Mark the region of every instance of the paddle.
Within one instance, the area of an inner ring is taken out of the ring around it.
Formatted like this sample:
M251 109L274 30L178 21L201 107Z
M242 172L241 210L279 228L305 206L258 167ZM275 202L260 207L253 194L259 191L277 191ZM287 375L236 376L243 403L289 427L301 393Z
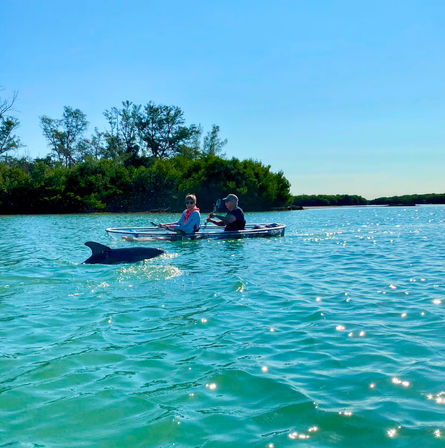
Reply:
M219 208L221 204L221 199L218 199L215 204L213 208L212 214L213 213L215 213ZM205 229L208 223L207 219L203 227L203 229Z
M168 231L180 234L181 235L185 235L185 232L179 229L172 229L167 226L165 226L160 224L154 223L156 222L152 222L150 223L156 227L167 230Z

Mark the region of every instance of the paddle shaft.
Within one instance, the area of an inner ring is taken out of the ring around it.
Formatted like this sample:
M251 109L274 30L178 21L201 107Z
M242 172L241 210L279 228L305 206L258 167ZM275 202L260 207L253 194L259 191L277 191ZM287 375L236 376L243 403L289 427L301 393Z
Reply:
M168 231L182 235L186 234L185 233L185 232L179 229L172 229L167 226L164 226L160 224L157 224L153 222L151 222L151 224L159 228L164 229Z
M215 213L219 207L221 203L221 199L218 199L215 204L213 208L212 214L213 213ZM203 228L205 229L208 223L208 220L206 220L206 221Z

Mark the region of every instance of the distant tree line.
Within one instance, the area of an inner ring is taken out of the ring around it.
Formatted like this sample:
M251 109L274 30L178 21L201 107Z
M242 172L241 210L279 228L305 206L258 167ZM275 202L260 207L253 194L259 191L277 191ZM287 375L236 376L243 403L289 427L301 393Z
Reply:
M364 198L360 196L354 195L300 195L298 196L294 196L293 201L293 206L299 206L303 207L308 206L330 206L361 205L365 205L369 202Z
M398 196L386 197L382 197L369 201L369 204L380 205L384 205L384 204L396 206L398 205L403 206L411 206L425 204L445 204L445 194L436 194L433 193L429 194L418 194Z
M342 206L365 205L378 205L401 206L413 206L417 204L445 204L445 194L435 194L419 194L398 196L386 197L382 197L371 200L367 200L361 196L353 195L301 195L293 197L292 206L297 207L322 206Z
M15 133L20 122L8 114L16 97L8 101L0 101L0 209L0 213L64 213L106 211L178 211L184 209L183 198L189 191L197 194L200 208L211 211L215 200L230 192L236 192L245 210L266 210L291 204L290 185L282 172L271 172L270 167L253 160L226 159L221 151L228 141L220 137L220 128L215 124L203 138L201 126L186 124L183 111L175 106L157 105L151 102L143 106L125 100L119 108L114 107L104 112L108 127L100 132L96 127L92 136L87 136L88 121L82 111L66 106L60 119L55 119L44 115L39 120L50 151L47 157L34 159L16 158L7 153L21 146L20 139Z

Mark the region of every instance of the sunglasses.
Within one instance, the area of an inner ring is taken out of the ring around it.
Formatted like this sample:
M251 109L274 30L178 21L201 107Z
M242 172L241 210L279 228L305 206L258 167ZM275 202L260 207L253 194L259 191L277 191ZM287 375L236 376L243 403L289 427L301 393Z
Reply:
M185 204L194 204L194 201L188 200L190 201L185 201Z

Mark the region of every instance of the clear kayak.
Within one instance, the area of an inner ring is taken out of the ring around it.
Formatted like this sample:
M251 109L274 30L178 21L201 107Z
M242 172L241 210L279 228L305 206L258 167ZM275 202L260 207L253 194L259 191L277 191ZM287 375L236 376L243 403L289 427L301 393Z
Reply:
M145 227L107 228L106 231L109 236L116 238L121 238L130 241L167 240L172 241L208 239L233 239L255 237L268 237L283 236L285 231L286 225L274 223L270 224L265 224L251 224L245 226L245 230L231 231L226 231L221 227L213 225L202 226L198 232L191 234L184 234L153 226L151 227Z

